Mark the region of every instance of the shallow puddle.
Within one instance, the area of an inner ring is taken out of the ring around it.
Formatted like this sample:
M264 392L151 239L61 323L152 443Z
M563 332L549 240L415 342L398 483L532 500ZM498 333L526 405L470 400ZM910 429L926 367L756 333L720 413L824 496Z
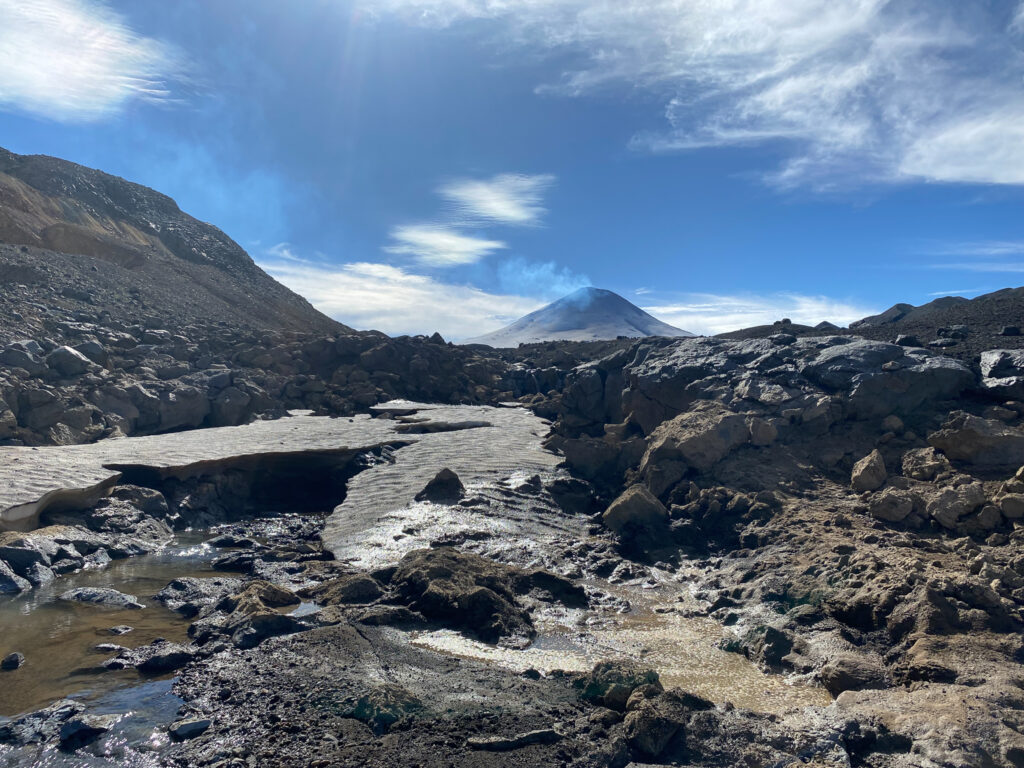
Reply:
M151 598L173 579L185 576L205 577L219 575L210 568L211 550L202 543L207 534L183 533L158 553L116 561L104 568L66 575L45 586L14 597L0 597L0 657L16 651L25 655L25 664L17 670L0 672L0 715L10 716L37 709L69 695L90 699L140 682L135 670L105 671L97 666L118 652L96 652L97 644L110 643L132 648L163 638L173 642L186 641L189 622ZM58 601L60 593L83 586L108 587L137 596L146 607L141 610L120 610ZM111 626L130 625L134 630L120 636L109 633Z

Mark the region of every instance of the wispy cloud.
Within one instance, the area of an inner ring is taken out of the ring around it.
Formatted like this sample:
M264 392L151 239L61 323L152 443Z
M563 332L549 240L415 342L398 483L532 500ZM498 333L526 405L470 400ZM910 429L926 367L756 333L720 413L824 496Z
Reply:
M960 296L965 296L985 293L994 290L990 287L986 287L982 288L956 289L930 292L926 295L933 297Z
M941 270L956 270L968 272L999 273L1024 273L1024 263L1018 262L994 262L973 261L969 262L939 263L929 265L930 268Z
M333 267L326 267L286 261L267 260L260 265L276 279L305 297L320 310L344 323L360 329L376 329L392 335L440 332L445 338L456 340L501 327L537 308L543 303L523 296L490 293L471 286L451 284L388 265L372 263L351 263Z
M392 254L409 256L422 265L434 267L450 267L475 263L493 252L507 247L505 242L464 235L451 226L438 224L400 225L392 230L391 235L394 244L384 247L385 251Z
M511 257L501 261L497 268L498 283L502 291L515 294L539 297L550 300L559 298L580 288L592 285L589 278L570 269L552 262L531 262L520 257Z
M1024 255L1024 241L1002 240L990 240L986 241L980 241L953 243L937 245L925 250L929 255L944 256L967 256L998 257Z
M546 211L542 205L543 195L555 180L552 175L501 174L485 180L460 179L449 182L439 188L439 194L453 204L457 215L471 222L483 222L510 225L537 225Z
M170 45L136 34L118 14L97 0L0 0L0 110L22 112L62 122L91 122L117 113L134 100L158 102L171 100L170 83L183 68L179 55Z
M796 323L814 326L823 321L828 321L840 326L879 312L877 307L827 297L785 293L766 295L727 295L694 293L663 296L659 303L646 303L643 309L663 321L695 333L710 335L748 327L769 324L787 317Z
M910 180L1024 185L1024 61L1018 44L1024 31L1024 8L1003 3L965 3L955 0L921 3L897 0L725 0L718 2L669 0L363 0L368 13L394 15L410 23L437 28L480 21L502 31L511 44L576 56L576 64L539 90L568 95L586 94L614 85L645 88L665 99L666 128L636 136L631 145L640 150L665 151L771 142L788 157L769 180L781 186Z

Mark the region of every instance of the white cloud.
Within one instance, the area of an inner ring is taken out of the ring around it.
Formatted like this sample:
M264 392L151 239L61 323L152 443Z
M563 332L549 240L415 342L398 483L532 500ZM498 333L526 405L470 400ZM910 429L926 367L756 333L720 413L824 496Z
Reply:
M361 329L376 329L392 335L440 332L446 339L456 340L499 328L536 309L543 303L520 296L488 293L472 286L449 284L424 276L414 274L390 265L359 262L333 267L322 267L288 261L269 261L259 265L276 279L305 297L321 311L348 325Z
M501 174L487 180L459 179L445 184L438 190L440 195L453 203L458 214L472 221L481 221L512 225L536 225L546 212L541 204L544 192L555 181L552 175Z
M823 321L828 321L840 326L879 312L876 307L820 296L810 296L788 293L768 295L723 295L694 293L669 297L661 303L643 306L644 310L665 322L695 333L709 335L772 323L783 318L789 318L795 323L814 326Z
M396 243L384 248L386 252L399 255L408 255L421 264L434 267L450 267L475 263L495 251L508 246L502 241L484 239L465 235L446 225L432 224L398 226L392 230L391 237Z
M927 250L930 255L1001 257L1019 255L1024 255L1024 241L1000 240L966 242L947 244Z
M1024 273L1024 263L1004 262L976 262L941 263L929 265L931 269L948 270L957 270L969 272L1004 273Z
M170 99L168 82L180 68L177 55L171 47L155 39L139 36L128 27L123 18L99 2L92 0L0 0L0 109L18 111L62 122L86 122L98 120L120 111L132 100L158 102Z
M714 0L375 0L362 4L370 13L394 15L411 23L436 28L477 21L501 32L514 44L576 55L579 63L540 90L577 96L611 85L646 88L665 98L668 129L634 137L633 147L657 151L782 142L788 158L772 179L775 183L827 185L839 180L921 180L1024 184L1024 88L1024 61L1018 43L1024 28L1024 5L1013 11L998 3L966 3L956 0Z

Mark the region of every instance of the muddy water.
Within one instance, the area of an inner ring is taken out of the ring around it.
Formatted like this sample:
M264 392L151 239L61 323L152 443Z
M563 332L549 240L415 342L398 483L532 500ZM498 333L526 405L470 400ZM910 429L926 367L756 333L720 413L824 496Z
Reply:
M486 645L449 631L422 633L415 637L412 644L457 656L482 660L521 672L531 668L545 674L557 670L586 672L601 660L628 660L657 671L665 687L678 687L718 703L730 702L736 706L758 712L777 713L810 705L826 706L832 699L822 688L789 680L779 675L766 674L741 655L720 650L717 645L723 634L722 627L714 620L683 616L636 588L619 587L614 590L619 597L628 599L632 609L623 613L600 613L585 611L570 611L548 616L538 622L539 635L528 649L515 650Z
M110 643L132 648L163 638L172 641L186 641L188 622L151 598L174 578L185 576L218 576L208 565L213 553L202 542L206 535L187 533L178 535L173 542L159 553L117 561L102 569L84 571L59 578L52 583L19 596L0 598L0 657L16 651L25 655L25 664L17 670L0 672L0 715L8 716L37 709L68 695L90 700L110 692L140 683L136 671L98 671L97 666L117 652L96 652L95 645ZM137 596L146 607L141 610L115 610L58 601L64 591L83 586L108 587ZM109 628L119 625L130 625L134 630L124 635L111 635Z

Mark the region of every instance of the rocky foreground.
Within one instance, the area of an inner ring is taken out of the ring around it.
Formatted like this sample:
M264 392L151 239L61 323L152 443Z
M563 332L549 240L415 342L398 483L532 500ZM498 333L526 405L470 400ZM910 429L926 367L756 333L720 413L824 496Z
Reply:
M134 554L127 541L156 542L175 526L217 526L215 568L227 577L175 580L155 598L192 619L188 643L158 643L121 650L104 667L178 676L175 688L184 703L155 762L177 765L572 765L576 766L693 765L1021 766L1024 762L1023 557L1020 552L1024 506L1024 356L1013 350L987 350L972 366L934 351L848 336L799 337L783 333L762 339L643 339L567 372L506 365L488 384L551 377L551 385L522 399L555 419L546 438L551 463L538 448L543 430L525 426L520 442L500 438L519 429L503 416L447 417L401 404L378 412L404 447L382 433L326 473L350 493L331 516L307 511L268 535L265 514L244 471L133 473L87 510L45 509L37 531L3 534L0 553L9 589L20 589L99 559ZM73 700L0 727L7 744L63 745L64 753L97 754L112 725ZM668 621L717 623L720 649L748 660L768 676L717 679L713 654L703 681L676 673L657 639ZM744 688L784 678L793 692L820 690L821 700L779 692L764 703ZM616 623L645 610L636 644L617 643ZM287 466L288 483L303 483L302 467ZM323 465L304 482L323 491ZM122 600L124 596L85 594L67 600ZM310 602L320 610L293 614L293 607ZM555 654L538 654L560 636Z

